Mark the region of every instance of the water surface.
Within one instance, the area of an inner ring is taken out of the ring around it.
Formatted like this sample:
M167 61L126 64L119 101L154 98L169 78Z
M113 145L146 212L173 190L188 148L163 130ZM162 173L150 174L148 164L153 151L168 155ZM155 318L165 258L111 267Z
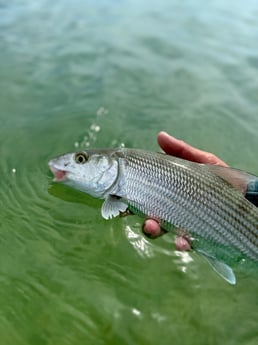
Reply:
M186 255L175 252L171 234L154 241L143 237L141 230L141 219L134 217L104 221L100 215L101 202L62 186L52 184L47 162L52 156L80 148L100 146L105 147L125 146L157 150L156 135L159 130L165 130L198 147L215 153L231 165L258 174L257 148L258 144L258 23L258 5L256 1L191 1L187 2L166 0L158 2L139 0L107 1L84 1L15 0L8 2L0 1L0 140L1 144L0 217L0 344L10 345L27 344L70 344L202 344L255 345L258 341L258 276L243 270L236 271L237 285L233 288L215 274L206 262L196 254Z

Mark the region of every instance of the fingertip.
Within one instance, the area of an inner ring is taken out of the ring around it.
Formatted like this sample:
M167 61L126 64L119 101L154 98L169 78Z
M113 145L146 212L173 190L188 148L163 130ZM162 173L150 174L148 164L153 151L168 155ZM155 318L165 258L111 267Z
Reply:
M163 151L168 154L173 154L177 143L177 139L170 135L166 132L164 131L162 131L158 133L157 137L157 141L159 145Z
M168 133L164 131L160 131L157 136L157 140L160 146L160 143L162 143L167 140L171 137Z
M147 219L144 223L142 227L142 229L145 235L152 238L155 238L161 235L162 231L159 224L156 220L151 219Z
M170 135L165 131L161 131L158 133L158 137L161 136L166 135L164 136Z
M191 249L190 240L183 236L178 236L175 241L176 249L180 251L189 251Z

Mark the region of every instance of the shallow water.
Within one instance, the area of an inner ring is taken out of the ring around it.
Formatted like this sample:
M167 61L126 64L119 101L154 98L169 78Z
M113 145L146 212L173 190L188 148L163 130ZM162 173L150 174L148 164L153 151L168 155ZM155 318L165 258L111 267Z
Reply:
M258 145L258 5L256 1L193 1L187 2L166 0L158 2L139 0L107 1L86 1L15 0L8 2L0 1L0 138L1 142L0 219L0 344L63 344L206 344L253 345L258 343L258 275L236 269L237 285L233 288L214 273L206 262L196 254L187 255L174 252L173 236L167 235L154 241L141 236L141 218L134 217L104 221L100 215L101 202L60 185L54 185L47 164L48 159L58 154L84 147L105 147L122 145L157 150L156 135L159 130L165 130L196 146L213 152L233 166L258 174L258 161L255 156Z

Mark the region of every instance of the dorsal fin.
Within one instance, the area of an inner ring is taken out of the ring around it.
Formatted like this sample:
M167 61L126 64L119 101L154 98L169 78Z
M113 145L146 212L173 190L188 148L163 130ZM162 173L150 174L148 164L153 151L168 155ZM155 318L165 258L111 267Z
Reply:
M251 187L256 185L256 193L258 193L258 177L256 176L241 170L229 167L224 167L216 165L208 165L209 169L216 174L226 181L243 194L245 195L251 190L255 190Z

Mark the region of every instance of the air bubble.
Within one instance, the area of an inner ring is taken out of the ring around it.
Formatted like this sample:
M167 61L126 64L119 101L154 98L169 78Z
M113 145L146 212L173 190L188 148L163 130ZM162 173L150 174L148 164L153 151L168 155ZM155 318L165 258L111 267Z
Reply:
M103 107L102 107L98 108L98 109L96 113L97 116L101 116L106 115L108 114L108 110Z
M97 124L93 124L90 126L90 130L92 131L99 132L100 130L100 126L96 125Z

